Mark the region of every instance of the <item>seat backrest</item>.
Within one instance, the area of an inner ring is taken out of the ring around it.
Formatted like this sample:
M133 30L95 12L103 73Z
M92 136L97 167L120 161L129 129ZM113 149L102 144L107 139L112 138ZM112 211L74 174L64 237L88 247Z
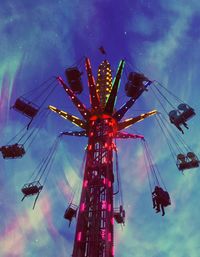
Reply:
M193 161L194 161L198 160L197 156L192 152L188 152L187 154L187 158L188 157Z
M177 110L174 110L170 111L168 115L169 115L170 120L174 120L178 118L179 116L179 114Z
M192 108L188 105L184 103L180 103L182 104L178 105L178 109L184 111L184 112Z
M177 160L181 160L179 161L184 162L186 161L186 156L183 154L178 154L177 156Z

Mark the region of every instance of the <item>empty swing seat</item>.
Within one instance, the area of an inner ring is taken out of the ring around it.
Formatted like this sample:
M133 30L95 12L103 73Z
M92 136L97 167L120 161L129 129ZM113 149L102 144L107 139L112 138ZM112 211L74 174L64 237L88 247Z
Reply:
M178 154L177 157L177 165L178 169L182 171L186 169L196 168L199 167L199 161L196 155L192 152L188 152L187 155L182 154Z
M24 145L18 144L14 144L12 145L2 146L0 149L2 153L3 158L6 159L11 159L20 158L25 154L25 150L23 146Z
M127 96L129 97L133 97L135 99L144 91L146 90L147 92L147 89L144 83L145 82L150 82L148 78L147 78L142 74L134 72L130 72L128 76L128 80L125 86L125 91Z
M64 214L64 218L70 221L70 223L72 219L76 217L76 215L78 207L76 205L72 204L70 204L68 208L66 210Z
M36 182L30 182L32 183L25 184L21 190L24 195L24 196L28 196L38 194L40 193L43 187L40 183L39 181L34 181Z
M82 83L81 78L82 73L79 71L77 67L71 67L73 68L68 68L65 70L65 74L69 85L73 92L77 94L79 94L83 91L83 87Z
M17 99L13 107L16 110L20 112L26 116L30 118L31 118L35 117L38 112L39 109L38 106L22 97L21 97Z
M119 224L124 224L125 220L125 209L124 211L122 205L120 205L120 207L114 210L114 217L115 221Z

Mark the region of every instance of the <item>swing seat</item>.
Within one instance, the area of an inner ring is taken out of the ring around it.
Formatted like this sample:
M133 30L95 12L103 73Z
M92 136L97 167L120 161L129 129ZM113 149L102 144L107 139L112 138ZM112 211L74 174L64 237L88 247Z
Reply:
M161 201L164 207L166 207L170 205L171 205L170 197L168 192L167 191L163 191L161 198Z
M188 161L190 162L178 163L177 162L177 166L180 171L187 170L185 169L190 169L199 167L199 161Z
M187 155L185 155L181 154L177 155L177 166L180 171L182 171L186 169L196 168L199 167L199 161L196 155L192 152L188 152Z
M123 210L122 204L120 207L115 209L114 212L114 217L115 221L119 224L124 224L125 220L125 210Z
M184 112L180 115L180 119L182 119L186 121L193 117L195 114L194 110L193 109L189 109L191 110L188 110Z
M199 162L198 161L192 162L194 161L189 161L191 162L188 162L177 164L178 169L181 171L188 169L196 168L199 167Z
M175 126L179 126L186 122L188 120L186 119L185 118L183 114L179 114L181 113L177 110L173 110L171 111L170 111L168 115L171 123L175 125Z
M11 159L20 158L25 154L25 150L23 146L24 145L18 144L14 144L12 145L2 146L0 149L2 153L3 158L6 159Z
M40 193L43 187L40 183L39 181L34 181L36 182L32 182L24 185L21 190L24 195L25 196L29 196L33 195L38 194Z
M179 126L185 123L195 115L195 110L188 105L183 103L179 105L177 110L173 110L169 112L169 116L170 122L174 124L175 126Z
M70 223L72 219L76 217L78 207L76 205L72 204L70 204L68 208L66 210L64 214L64 218L70 221Z
M179 105L178 108L179 110L183 111L180 115L180 120L181 118L185 121L186 121L193 117L195 114L195 113L194 109L189 106L189 105L183 103Z
M20 112L24 115L30 118L31 118L35 117L39 109L38 106L22 97L21 97L17 99L13 107L16 110Z
M135 99L139 97L139 96L143 91L147 91L147 89L145 85L144 86L144 82L150 82L148 78L147 78L142 74L134 72L130 72L128 76L128 80L126 84L125 85L125 91L127 96Z
M81 78L82 73L79 71L77 67L71 67L73 68L68 68L65 70L65 74L70 87L74 93L79 94L83 91L83 87L82 83Z

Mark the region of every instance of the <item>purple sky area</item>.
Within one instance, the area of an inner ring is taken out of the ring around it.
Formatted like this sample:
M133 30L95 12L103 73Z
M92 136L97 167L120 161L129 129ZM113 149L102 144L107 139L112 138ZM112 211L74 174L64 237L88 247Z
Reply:
M32 1L22 0L2 0L0 11L0 30L1 34L0 49L0 131L1 145L6 145L30 120L10 108L18 97L34 89L33 93L25 96L32 97L41 89L40 84L52 76L60 75L64 78L64 68L78 63L84 56L88 56L91 61L93 72L96 78L98 65L105 57L97 50L102 44L107 52L106 57L111 64L114 76L120 59L126 59L125 71L142 71L148 78L159 82L181 99L193 107L197 115L188 122L189 128L183 136L173 125L166 122L176 141L180 142L180 135L191 151L200 154L199 115L200 25L200 2L196 0L153 0L95 1L41 0ZM0 156L0 257L33 257L37 256L60 257L71 257L76 220L74 220L70 228L63 215L77 187L74 202L78 203L82 175L81 166L87 139L63 137L56 152L55 160L44 188L42 191L34 211L32 210L33 198L28 198L21 202L22 195L21 188L29 180L31 175L61 131L78 129L52 112L46 119L39 119L43 125L23 159L5 160ZM200 243L200 223L199 219L200 207L199 175L200 169L186 170L183 175L178 170L165 138L154 116L146 120L133 126L128 132L143 134L148 142L153 157L171 197L172 205L166 209L166 215L163 217L152 209L151 195L145 168L141 141L136 140L118 141L119 168L123 193L123 201L127 216L125 227L115 224L115 257L199 257ZM152 91L145 92L125 117L132 117L144 112L156 109L166 117L165 111L155 97ZM78 114L61 87L57 86L54 92L44 106L52 105L76 115ZM86 75L82 64L84 91L80 97L89 108ZM117 103L117 108L128 99L124 92L125 77L123 77ZM176 107L177 103L176 99L162 91L170 102ZM160 98L167 111L172 110L166 100Z

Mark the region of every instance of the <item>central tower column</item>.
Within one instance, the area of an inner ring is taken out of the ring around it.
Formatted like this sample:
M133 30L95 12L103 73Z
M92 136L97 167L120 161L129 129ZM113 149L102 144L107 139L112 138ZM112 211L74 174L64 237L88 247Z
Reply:
M116 132L116 121L108 115L104 114L100 116L93 116L90 120L88 136L89 137L87 149L87 153L81 197L76 230L72 257L114 257L113 234L113 226L114 222L113 213L113 184L114 180L113 167L113 138Z

